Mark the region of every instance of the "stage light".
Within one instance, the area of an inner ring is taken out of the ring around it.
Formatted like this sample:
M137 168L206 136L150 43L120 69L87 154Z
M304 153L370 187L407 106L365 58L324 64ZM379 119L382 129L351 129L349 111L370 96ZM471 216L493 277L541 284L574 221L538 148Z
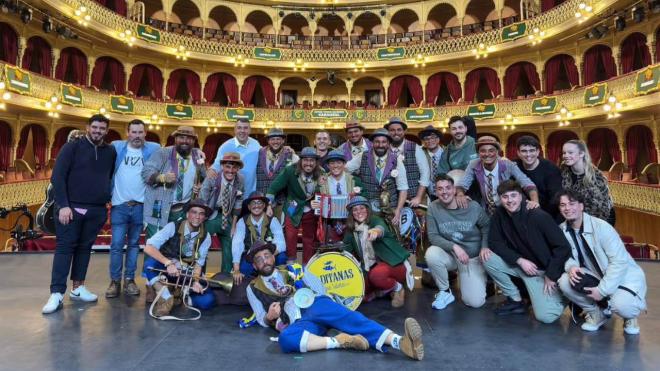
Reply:
M20 12L20 17L22 22L25 24L29 23L32 19L32 13L33 15L32 9L25 7L23 7Z
M615 29L620 32L624 30L626 27L626 21L624 16L617 16L614 21Z
M357 60L352 65L352 69L353 67L354 72L365 72L366 70L366 64L363 60L359 59Z
M637 23L639 23L643 21L645 17L645 10L643 6L637 6L632 9L632 19Z
M190 55L190 52L186 50L186 47L182 45L181 45L175 50L176 58L177 60L181 60L186 61Z
M53 29L53 23L48 15L44 15L42 23L42 30L46 33L50 33Z
M232 61L235 67L245 67L245 66L249 60L242 55L239 55L232 59Z
M583 2L579 3L578 8L576 11L575 16L578 20L579 23L582 23L591 17L593 10L592 6L586 3L586 2Z
M74 12L74 14L79 24L83 26L87 26L89 21L91 20L91 17L89 13L88 15L88 9L84 6L79 6Z
M483 43L481 43L474 49L472 49L472 54L476 56L475 57L476 59L485 58L489 55L488 54L494 50L494 46L488 46Z
M601 24L596 26L587 34L587 38L592 39L600 39L607 34L608 30L607 26Z
M540 30L538 27L534 27L531 33L528 37L528 39L532 41L532 46L536 45L542 42L543 39L545 35L545 31Z
M308 63L303 61L301 58L297 58L293 66L293 70L297 72L298 71L305 71L308 66Z
M652 0L648 2L649 6L649 10L654 14L660 13L660 0Z
M418 54L412 61L413 64L415 68L420 67L418 66L425 67L426 65L426 63L428 58L422 55L423 54Z

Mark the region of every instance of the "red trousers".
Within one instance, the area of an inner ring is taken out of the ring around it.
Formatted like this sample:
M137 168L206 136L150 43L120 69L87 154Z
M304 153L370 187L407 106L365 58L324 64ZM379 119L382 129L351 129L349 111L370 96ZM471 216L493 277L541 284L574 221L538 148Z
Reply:
M285 216L285 224L284 228L286 244L286 252L288 260L295 260L297 257L297 244L298 232L302 227L303 260L303 264L307 263L315 253L315 244L317 241L316 230L318 217L314 215L314 211L310 211L303 214L299 227L294 226L289 216Z
M400 264L396 266L391 266L383 261L379 262L370 269L367 275L367 279L365 281L365 295L375 290L386 291L392 290L396 284L398 282L405 286L406 282L406 268L404 264Z

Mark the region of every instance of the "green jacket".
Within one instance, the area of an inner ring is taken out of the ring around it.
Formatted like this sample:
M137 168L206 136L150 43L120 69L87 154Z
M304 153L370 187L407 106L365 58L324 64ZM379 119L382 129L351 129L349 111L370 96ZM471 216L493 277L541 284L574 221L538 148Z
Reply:
M297 164L292 164L285 167L283 171L280 172L267 189L267 197L272 201L275 195L281 192L286 192L286 202L284 206L283 212L286 212L295 226L299 226L303 213L304 207L307 203L308 200L300 182L297 172ZM292 214L287 211L293 201L297 204ZM319 186L317 181L316 189L315 192L319 192Z
M384 235L372 242L373 247L377 258L391 266L396 266L403 263L410 255L408 251L399 243L397 239L390 230L383 219L378 216L372 215L368 222L370 228L378 226L382 227L384 231ZM363 265L362 251L359 247L355 237L355 233L347 229L345 233L343 241L344 245L343 249L348 252L352 253ZM362 266L363 271L366 268Z

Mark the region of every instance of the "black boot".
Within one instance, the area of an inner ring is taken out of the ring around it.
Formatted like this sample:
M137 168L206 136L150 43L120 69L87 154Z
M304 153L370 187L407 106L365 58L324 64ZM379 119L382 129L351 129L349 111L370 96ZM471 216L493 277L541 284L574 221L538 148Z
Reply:
M526 314L526 307L522 301L515 301L507 297L507 300L501 305L495 309L495 313L502 316L506 315L519 314Z

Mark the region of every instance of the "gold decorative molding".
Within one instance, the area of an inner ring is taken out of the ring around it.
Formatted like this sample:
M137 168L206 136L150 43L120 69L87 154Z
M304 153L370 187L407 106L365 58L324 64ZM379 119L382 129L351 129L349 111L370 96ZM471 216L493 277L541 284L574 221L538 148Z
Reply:
M11 183L0 184L0 207L6 208L10 208L19 204L35 205L42 204L45 200L45 193L50 180L38 180L36 181L27 181Z
M619 207L631 209L655 215L660 215L660 187L653 187L628 183L614 182L609 182L609 189L615 205Z

